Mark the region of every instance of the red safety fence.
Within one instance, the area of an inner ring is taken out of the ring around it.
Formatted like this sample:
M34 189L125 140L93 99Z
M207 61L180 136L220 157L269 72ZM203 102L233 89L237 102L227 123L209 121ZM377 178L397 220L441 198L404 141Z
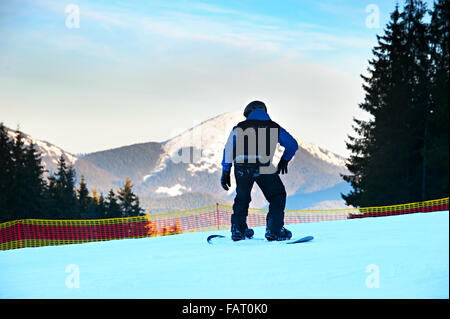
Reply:
M193 210L162 214L148 214L144 216L109 219L85 220L52 220L28 219L12 221L0 224L0 250L51 245L73 244L97 241L167 235L198 231L222 230L230 228L230 219L232 212L231 206L218 204ZM442 199L399 205L359 208L312 210L285 210L285 224L292 224L327 221L369 217L375 217L448 210L449 197ZM249 227L265 226L268 209L249 209L247 221Z

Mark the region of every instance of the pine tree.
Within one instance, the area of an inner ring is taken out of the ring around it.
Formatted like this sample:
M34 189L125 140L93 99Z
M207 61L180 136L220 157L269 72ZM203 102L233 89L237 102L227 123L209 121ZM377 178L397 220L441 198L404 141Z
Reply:
M359 206L368 206L377 205L392 201L396 190L400 181L396 174L401 170L402 154L404 150L398 148L399 139L403 138L394 130L398 130L400 123L394 123L402 118L402 110L394 107L404 105L405 93L404 80L404 70L401 69L404 49L400 13L397 6L391 16L391 20L387 26L383 36L377 36L378 44L373 50L374 58L369 61L368 77L361 75L364 82L363 87L366 93L364 102L360 104L360 108L370 113L373 118L366 121L354 119L355 124L353 127L358 136L354 137L350 136L346 147L352 151L347 167L352 174L343 176L344 180L349 181L353 188L349 195L341 195L348 205ZM398 161L388 161L385 157L396 157ZM388 175L393 177L389 180L385 180Z
M63 155L61 155L58 161L58 167L55 176L49 179L49 190L52 201L51 205L54 210L54 218L63 219L81 218L78 213L77 198L75 190L75 177L76 173L72 166L67 166L66 161Z
M95 187L92 191L92 196L89 208L89 213L87 218L93 219L97 219L102 218L104 217L101 210L101 204L100 202L102 197L97 190Z
M138 197L136 195L136 199L135 202L132 207L132 216L139 216L144 215L144 208L143 210L140 206L140 202Z
M3 124L4 123L0 123L0 222L8 221L13 219L13 213L10 200L11 196L12 172L13 161L12 160L12 143Z
M99 204L100 198L100 196L96 188L94 188L92 192L93 193L92 198L92 199L95 204Z
M139 205L139 201L137 197L132 190L131 180L127 178L123 189L121 187L118 193L119 203L122 215L122 217L138 216L142 211Z
M77 199L79 210L80 219L81 218L87 218L88 214L88 210L90 205L91 198L89 196L89 191L85 182L85 180L84 175L82 175L78 190L77 191Z
M56 219L60 217L59 214L58 206L59 194L56 177L54 175L50 175L47 179L48 179L47 186L47 190L45 195L46 199L46 209L45 213L43 217L49 219Z
M107 206L106 205L105 199L102 193L101 193L99 198L98 207L98 217L96 218L107 218L106 215Z
M24 191L25 179L26 179L25 172L25 152L24 137L23 133L17 130L13 141L12 152L12 164L11 175L12 181L10 185L10 192L9 196L10 206L12 210L13 219L22 219L28 217L24 206L26 199L26 195Z
M1 220L9 220L29 218L41 218L45 208L45 195L46 185L43 178L44 170L41 157L32 141L27 147L25 144L25 136L18 129L13 139L9 138L5 127L0 124L0 145L1 151L0 160L1 170L0 189L0 202L2 213Z
M22 198L26 198L26 199L21 208L24 209L24 216L27 218L42 218L44 212L46 208L46 200L45 196L46 188L46 184L43 175L45 171L42 162L41 156L36 149L34 144L30 142L30 145L25 149L24 160L25 165L24 170L24 180L22 186L22 191L23 193Z
M424 200L428 199L427 190L427 166L426 159L423 155L429 147L430 141L429 126L430 122L429 115L431 105L430 94L430 50L428 32L428 25L423 21L427 12L426 5L423 1L413 0L408 0L402 13L405 29L407 53L406 68L407 76L408 99L407 103L408 111L405 115L408 126L407 142L409 145L407 164L409 170L407 173L408 180L406 186L409 191L407 200L411 201Z
M370 60L369 77L363 77L366 96L360 107L374 117L367 121L356 120L354 128L359 137L350 137L346 147L353 152L347 167L352 174L343 176L354 188L348 195L342 195L347 204L359 206L385 205L430 199L434 195L430 191L430 163L425 154L429 154L433 142L432 121L429 116L433 106L431 78L430 73L431 68L428 26L424 21L427 10L422 0L408 0L402 13L396 7L386 28L383 36L378 36L378 45L373 49L374 59Z
M121 213L120 206L117 201L114 191L111 189L108 194L107 199L106 197L105 209L106 207L105 216L107 218L115 218L122 217Z
M429 122L429 132L430 138L428 148L424 150L424 155L427 165L427 190L430 198L440 198L447 197L449 193L449 95L449 23L450 19L449 8L450 7L449 0L438 0L435 5L431 15L431 19L429 28L431 67L431 106L428 114Z

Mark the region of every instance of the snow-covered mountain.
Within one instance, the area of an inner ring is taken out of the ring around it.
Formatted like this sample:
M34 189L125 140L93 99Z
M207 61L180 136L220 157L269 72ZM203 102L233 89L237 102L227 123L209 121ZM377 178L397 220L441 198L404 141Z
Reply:
M24 139L24 145L29 146L32 142L36 148L41 154L42 159L45 170L47 170L46 174L56 171L57 164L59 158L63 155L68 164L74 165L77 159L74 155L50 143L33 137L27 134L23 133ZM17 131L7 128L6 129L7 133L10 138L13 139L17 136Z
M183 148L193 147L198 150L201 150L201 156L196 163L190 164L189 170L193 172L198 171L207 170L211 173L221 168L220 165L224 145L233 126L239 122L245 120L241 112L228 112L206 121L163 143L165 152L167 156L162 159L163 161L160 168L164 168L164 161L170 159L170 160L179 159L178 151ZM297 140L299 146L307 151L314 156L330 164L343 167L345 166L345 158L315 145L302 140ZM278 161L284 149L280 146L277 150L274 159Z
M209 173L213 173L220 169L220 165L222 158L222 153L224 145L233 126L243 120L243 116L237 112L230 112L218 116L203 122L184 132L162 143L164 153L160 158L157 166L151 171L147 175L143 176L143 181L146 181L166 168L169 162L182 162L184 158L180 150L184 151L184 155L190 162L187 167L187 171L193 175L197 172L206 171ZM175 185L173 186L179 188L180 186Z
M41 140L33 137L32 136L22 132L24 139L24 145L28 146L32 143L34 144L37 150L41 155L43 165L45 170L44 178L57 171L57 163L62 154L68 165L73 165L77 173L77 181L79 181L82 175L84 175L92 188L103 189L101 190L117 189L119 184L120 179L107 171L100 168L85 159L77 157L71 153L66 151L59 147L46 141ZM14 139L17 135L17 131L6 127L5 128L10 139Z
M77 157L48 142L25 135L27 143L33 142L41 152L45 168L51 172L55 171L58 158L63 154L69 162L76 167L78 180L83 174L90 189L94 188L104 193L122 186L127 176L131 179L137 193L142 199L142 203L151 203L146 208L153 209L152 203L157 203L157 211L169 211L175 208L183 208L187 209L214 204L216 202L231 203L234 196L234 182L232 178L232 188L226 193L220 185L221 164L224 146L233 127L239 122L245 119L241 112L228 112L205 121L180 134L161 143L154 142L135 144L87 154ZM289 165L289 174L281 176L288 194L297 208L309 207L324 200L335 204L340 198L339 191L345 189L340 174L347 173L345 166L345 158L320 147L297 138L299 149ZM259 188L254 186L251 206L256 207L266 206L266 202ZM274 164L277 163L284 149L279 144L274 157ZM186 201L186 207L179 206ZM336 205L341 206L343 202L341 201ZM15 131L10 130L11 137Z
M228 112L203 122L188 130L162 143L162 153L156 166L142 177L140 192L154 196L177 196L192 192L209 193L229 201L233 198L234 184L227 193L222 190L218 181L221 173L221 163L224 145L234 125L245 119L241 112ZM298 138L299 150L290 165L289 174L281 176L285 183L288 194L297 196L297 200L301 194L310 193L332 188L343 182L339 174L347 172L345 166L345 158ZM253 206L265 206L265 201L260 190L256 186L253 191ZM279 145L274 157L274 163L277 163L283 151L283 147ZM322 200L338 200L339 194L332 198L323 198Z
M144 180L148 179L154 174L164 169L167 161L172 161L176 162L182 160L179 153L180 149L186 149L192 147L196 150L190 153L197 156L193 162L189 164L188 170L192 173L207 170L210 174L221 169L220 163L222 159L222 154L225 143L233 126L244 119L241 112L228 112L206 121L198 125L167 141L162 143L165 153L161 158L159 164L155 170L149 174L144 176ZM297 139L299 146L315 157L333 165L343 167L345 166L345 158L306 141ZM273 160L278 161L282 153L283 147L279 146Z

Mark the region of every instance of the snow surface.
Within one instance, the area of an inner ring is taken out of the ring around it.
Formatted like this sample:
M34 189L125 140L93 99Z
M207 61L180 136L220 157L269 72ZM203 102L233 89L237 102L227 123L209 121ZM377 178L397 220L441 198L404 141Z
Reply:
M289 225L295 236L313 235L315 239L311 242L293 245L253 240L212 245L206 243L206 237L214 232L228 235L228 231L196 233L150 238L108 241L83 244L19 249L0 252L0 298L227 298L449 298L449 211L443 212L412 214L408 215ZM257 237L263 237L264 227L259 227L254 230Z

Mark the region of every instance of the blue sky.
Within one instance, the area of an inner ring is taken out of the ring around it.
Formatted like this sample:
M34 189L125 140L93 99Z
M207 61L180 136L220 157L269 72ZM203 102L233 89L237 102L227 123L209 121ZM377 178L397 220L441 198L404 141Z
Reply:
M225 112L240 110L253 99L265 100L272 118L297 137L343 155L348 155L345 145L346 136L351 133L352 118L367 116L357 108L363 97L360 75L366 69L377 35L381 33L395 5L395 1L308 1L89 1L7 0L0 3L0 120L13 129L18 125L25 132L55 144L72 153L84 153L141 142L163 141L204 120ZM79 28L68 28L66 22L70 13L65 11L71 3L79 8ZM375 12L365 10L369 4L379 9L379 28L367 25L367 17Z

